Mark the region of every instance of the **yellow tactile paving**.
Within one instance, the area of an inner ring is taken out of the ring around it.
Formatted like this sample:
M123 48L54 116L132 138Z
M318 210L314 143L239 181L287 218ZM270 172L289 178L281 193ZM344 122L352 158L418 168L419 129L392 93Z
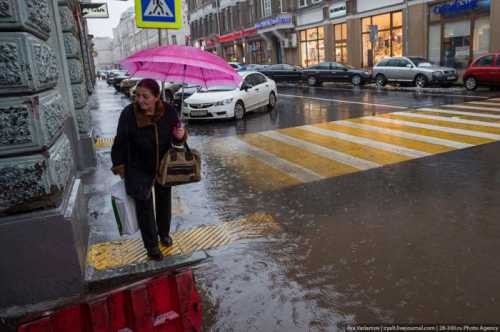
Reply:
M332 160L298 147L288 144L257 134L249 134L240 138L250 144L300 166L308 169L323 176L330 177L352 173L358 171L358 169L352 167Z
M412 158L410 158L397 154L377 149L357 143L350 142L340 139L335 138L304 130L299 127L295 128L291 128L281 131L288 135L305 141L323 146L338 151L370 161L376 162L376 163L381 165L401 162ZM316 125L318 127L331 130L336 128L329 123Z
M227 245L239 239L257 236L264 236L275 232L279 230L279 226L270 215L257 213L240 220L217 225L210 225L187 230L180 231L172 234L173 242L173 246L168 248L161 245L160 249L165 256L180 255ZM147 261L148 259L141 239L134 239L132 240L124 240L114 241L96 244L90 248L88 256L88 264L97 270L103 270L116 268Z
M478 125L458 123L448 121L447 122L445 118L442 120L429 119L410 117L412 116L406 116L402 114L384 114L379 116L382 117L399 120L409 121L418 123L429 124L440 126L453 128L470 130L474 131L487 133L500 134L500 128L489 127Z
M398 124L386 123L368 119L369 118L358 118L356 119L347 120L356 123L364 124L376 127L387 129L392 129L409 133L444 139L470 144L476 145L489 143L494 141L489 139L458 134L445 132L436 130L423 128L419 128L403 125Z
M114 137L98 137L95 142L95 146L97 149L108 148L112 146L114 139Z

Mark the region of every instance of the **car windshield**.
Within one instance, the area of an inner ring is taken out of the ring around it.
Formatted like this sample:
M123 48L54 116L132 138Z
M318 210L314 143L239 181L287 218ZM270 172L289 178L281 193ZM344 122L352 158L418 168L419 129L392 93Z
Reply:
M417 67L420 66L429 66L433 64L424 58L418 57L411 57L409 58Z

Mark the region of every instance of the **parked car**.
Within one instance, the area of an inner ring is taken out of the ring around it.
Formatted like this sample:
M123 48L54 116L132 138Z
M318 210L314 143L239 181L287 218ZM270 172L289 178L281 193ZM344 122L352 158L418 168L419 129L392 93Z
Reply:
M115 77L122 76L127 75L127 71L119 70L112 70L108 72L108 75L106 81L108 85L113 85Z
M121 87L121 82L129 78L130 76L127 74L119 74L119 75L114 77L112 81L112 84L117 92L122 92Z
M465 86L467 90L471 91L475 90L479 86L500 86L500 53L490 53L492 54L487 54L474 59L465 71L463 75L463 81Z
M302 80L302 67L286 64L274 64L258 70L260 72L277 82L298 82Z
M247 71L259 71L266 68L270 66L271 65L263 64L246 64L245 67Z
M350 66L333 62L325 62L308 67L302 70L302 79L307 82L308 85L313 86L320 85L324 82L349 82L356 86L358 86L371 80L371 76L369 72L357 69Z
M184 87L179 87L179 89L174 93L173 98L173 104L176 110L179 111L181 110L182 100L185 100L198 91L202 88L198 85L184 84Z
M239 71L245 70L245 66L242 64L238 62L228 62L228 64L236 70Z
M389 82L408 82L412 83L416 86L421 88L431 84L451 85L452 83L456 82L458 78L456 70L452 68L434 65L424 58L420 57L391 57L382 60L373 67L373 76L378 86L383 86Z
M143 79L142 78L136 77L129 77L129 78L122 80L120 84L120 91L124 93L126 96L130 97L130 90L135 86L136 86L139 81Z
M183 110L183 114L186 119L212 119L233 118L237 120L242 119L246 113L266 106L270 109L274 108L277 102L277 91L275 82L261 73L253 71L244 71L238 73L242 76L242 81L238 87L215 87L207 89L201 89L185 100Z

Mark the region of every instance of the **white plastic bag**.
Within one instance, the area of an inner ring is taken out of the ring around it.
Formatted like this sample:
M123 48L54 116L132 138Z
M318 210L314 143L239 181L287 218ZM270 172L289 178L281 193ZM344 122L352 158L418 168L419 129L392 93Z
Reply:
M123 180L120 180L111 187L111 196L113 209L118 228L120 235L125 235L123 234L131 235L137 232L139 228L136 213L136 209L135 202L133 198L126 194L125 184Z

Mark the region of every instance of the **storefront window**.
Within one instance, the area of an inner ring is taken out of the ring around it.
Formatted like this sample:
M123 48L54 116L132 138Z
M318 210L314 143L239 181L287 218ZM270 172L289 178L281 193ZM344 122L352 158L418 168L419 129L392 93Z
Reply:
M470 56L471 39L470 20L465 21L444 23L443 43L444 57L444 65L449 67L460 68L465 68L468 64Z
M265 56L263 42L261 41L255 41L253 42L249 42L248 46L250 55L250 63L260 64L264 64L265 62Z
M335 49L335 61L341 63L346 63L348 58L347 57L347 23L340 24L334 25Z
M325 57L324 40L324 27L317 27L319 28L314 28L303 31L302 30L300 34L301 38L301 44L300 42L302 65L303 67L307 67L324 61Z
M371 67L385 57L390 56L401 56L402 54L403 43L402 24L402 12L398 12L390 13L371 17L363 18L362 23L363 63L363 67ZM376 40L372 45L372 41L370 37L370 26L376 26Z
M441 26L439 25L431 25L429 31L429 60L433 63L438 64L440 63L441 45Z
M478 56L482 53L489 51L490 35L490 23L488 17L482 17L484 18L477 19L474 24L473 43L473 53L474 57Z

